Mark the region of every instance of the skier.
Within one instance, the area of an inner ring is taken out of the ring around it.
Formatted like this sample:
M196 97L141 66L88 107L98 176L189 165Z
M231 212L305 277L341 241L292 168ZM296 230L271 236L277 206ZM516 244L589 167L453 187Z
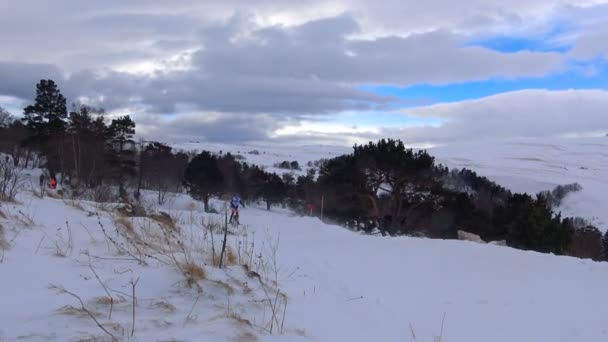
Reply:
M233 219L238 225L239 223L239 214L238 210L240 205L241 205L241 200L237 193L235 194L232 199L230 203L231 209L231 214L229 222L233 224Z

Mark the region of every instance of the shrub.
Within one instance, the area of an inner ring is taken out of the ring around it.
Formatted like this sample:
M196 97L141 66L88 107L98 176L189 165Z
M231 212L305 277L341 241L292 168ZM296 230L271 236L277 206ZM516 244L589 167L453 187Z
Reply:
M19 190L22 184L21 180L20 171L17 165L15 165L13 158L7 155L0 155L0 201L13 201Z
M568 255L581 258L587 258L595 260L601 260L602 258L603 247L602 234L596 227L589 225L584 227L576 228L574 231L571 242L568 248L567 253Z
M545 191L540 193L540 196L544 197L547 202L550 206L555 208L560 206L563 200L569 193L581 191L583 187L577 183L571 183L573 184L560 185L550 191Z
M298 161L284 161L280 163L276 163L274 166L281 169L294 170L301 170L301 168L298 162Z

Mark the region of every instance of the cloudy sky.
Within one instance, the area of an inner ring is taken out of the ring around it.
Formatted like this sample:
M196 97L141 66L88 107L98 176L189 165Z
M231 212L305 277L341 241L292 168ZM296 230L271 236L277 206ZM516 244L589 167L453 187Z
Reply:
M55 79L70 102L77 101L105 108L111 115L132 114L142 136L170 141L183 140L249 142L346 143L389 135L411 143L445 143L474 139L607 134L608 125L608 0L425 0L337 0L331 1L253 0L108 0L101 2L74 0L0 1L0 105L17 114L33 98L36 81L43 78Z

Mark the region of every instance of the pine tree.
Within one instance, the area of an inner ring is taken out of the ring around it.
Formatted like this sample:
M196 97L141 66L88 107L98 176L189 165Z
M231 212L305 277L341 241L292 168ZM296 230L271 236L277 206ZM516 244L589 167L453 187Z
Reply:
M36 96L34 104L27 106L24 110L24 115L23 120L29 128L35 131L37 135L48 136L55 131L63 129L67 115L66 99L61 93L56 83L52 80L41 80L36 86Z
M36 86L36 95L34 104L27 106L24 110L24 115L22 119L31 133L29 139L25 143L45 155L48 163L47 167L52 174L65 171L64 160L64 147L65 120L67 117L66 99L61 93L56 83L51 80L41 80Z
M184 183L188 188L188 192L196 199L202 199L204 204L204 209L207 213L209 210L209 200L212 195L221 192L223 188L224 178L218 166L218 158L207 151L203 151L198 155L194 157L187 167L184 176Z
M125 182L125 176L134 176L136 173L135 155L133 147L135 143L132 138L135 133L135 122L127 115L113 120L107 130L107 136L110 147L110 151L108 156L115 175L118 181L120 197L124 200L127 196L124 184Z
M606 231L603 236L602 239L602 249L603 259L604 261L608 261L608 231Z

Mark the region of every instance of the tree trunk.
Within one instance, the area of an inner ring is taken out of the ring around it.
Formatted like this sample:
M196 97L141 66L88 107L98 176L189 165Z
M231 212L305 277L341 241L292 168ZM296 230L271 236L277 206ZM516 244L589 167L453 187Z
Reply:
M211 197L207 194L205 194L204 196L203 194L203 198L204 210L205 212L209 212L209 197Z
M144 168L143 161L144 160L143 155L143 144L140 149L139 162L139 170L138 181L137 196L139 197L142 185Z
M270 211L271 207L271 201L267 199L266 202L267 210Z

